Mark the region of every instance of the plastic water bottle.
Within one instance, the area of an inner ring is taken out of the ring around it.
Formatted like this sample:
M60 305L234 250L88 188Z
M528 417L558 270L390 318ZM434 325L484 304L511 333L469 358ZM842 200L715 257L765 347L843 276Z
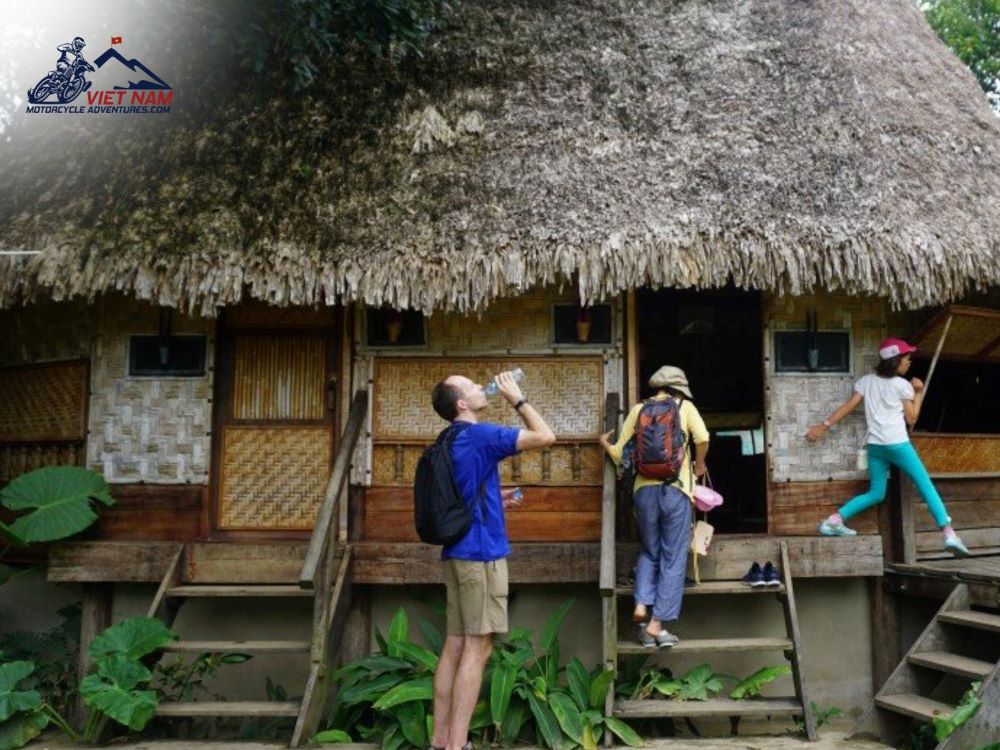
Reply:
M491 380L488 384L483 387L483 393L488 397L494 396L500 391L495 380ZM520 368L516 368L511 373L515 382L521 382L524 377L524 371Z

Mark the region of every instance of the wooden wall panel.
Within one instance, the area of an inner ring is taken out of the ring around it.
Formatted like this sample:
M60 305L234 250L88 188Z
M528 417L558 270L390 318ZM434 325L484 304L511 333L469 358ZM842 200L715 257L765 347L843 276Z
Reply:
M597 541L600 537L601 516L600 512L601 494L600 487L548 488L538 487L523 487L525 499L521 508L506 513L508 535L511 541L535 542L544 541L576 542ZM364 540L376 542L418 542L414 525L412 490L408 488L376 488L367 489L364 507Z
M112 494L117 501L115 506L100 509L98 521L86 532L87 538L110 541L156 540L179 541L193 541L205 538L206 534L203 525L203 515L207 494L207 487L202 485L112 485Z
M867 490L868 481L839 480L841 481L770 483L768 497L768 530L771 535L779 536L815 534L820 521L835 511L841 505L856 495ZM862 534L878 534L879 530L875 509L851 519L849 526Z
M1000 473L1000 435L956 435L914 434L911 439L930 474L993 473Z
M952 524L970 550L977 555L1000 553L1000 478L936 478L934 482L952 520ZM941 546L941 532L913 484L904 478L902 490L904 502L912 503L917 559L932 559L951 556Z

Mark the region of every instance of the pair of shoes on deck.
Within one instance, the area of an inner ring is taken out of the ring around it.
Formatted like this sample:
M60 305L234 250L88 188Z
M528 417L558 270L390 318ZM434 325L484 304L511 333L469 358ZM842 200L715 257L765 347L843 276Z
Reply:
M778 587L782 585L781 577L771 561L767 561L763 567L757 562L753 562L750 568L741 580L752 588L771 587Z
M639 641L642 646L649 648L668 648L673 646L680 641L679 637L664 629L655 635L648 633L645 622L639 625Z

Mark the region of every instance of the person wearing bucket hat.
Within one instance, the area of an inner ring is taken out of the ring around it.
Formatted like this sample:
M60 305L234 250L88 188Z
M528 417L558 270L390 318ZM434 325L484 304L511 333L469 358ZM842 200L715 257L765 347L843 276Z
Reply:
M639 623L639 641L647 647L670 647L680 640L664 628L663 623L678 619L681 610L688 549L690 545L694 478L705 473L710 433L693 401L693 395L684 371L669 364L658 369L648 381L655 393L651 398L635 405L627 415L616 443L609 443L613 431L600 436L600 443L616 465L632 462L637 470L634 482L634 510L641 543L636 569L634 622ZM688 446L692 441L694 446L694 459Z
M904 377L911 367L911 355L917 348L899 338L887 338L878 347L879 360L874 373L866 374L856 382L852 396L820 424L811 426L806 434L807 441L816 442L863 401L867 426L867 449L870 484L868 491L852 499L819 524L819 533L828 536L852 536L857 534L844 523L855 515L881 502L885 497L890 466L896 466L913 481L944 536L943 543L945 550L957 557L969 556L969 552L952 527L950 518L937 490L909 438L907 425L914 425L919 415L923 396L923 384L917 377L908 382Z

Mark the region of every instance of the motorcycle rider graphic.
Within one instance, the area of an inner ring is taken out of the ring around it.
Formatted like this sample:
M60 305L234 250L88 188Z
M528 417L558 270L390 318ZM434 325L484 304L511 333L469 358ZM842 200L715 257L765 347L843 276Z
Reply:
M96 70L83 57L82 50L85 46L85 40L78 36L71 41L56 47L61 54L56 63L56 68L38 82L34 88L28 91L28 98L31 103L44 103L47 98L54 93L59 103L67 103L72 101L81 93L91 87L92 82L85 80L85 72Z

